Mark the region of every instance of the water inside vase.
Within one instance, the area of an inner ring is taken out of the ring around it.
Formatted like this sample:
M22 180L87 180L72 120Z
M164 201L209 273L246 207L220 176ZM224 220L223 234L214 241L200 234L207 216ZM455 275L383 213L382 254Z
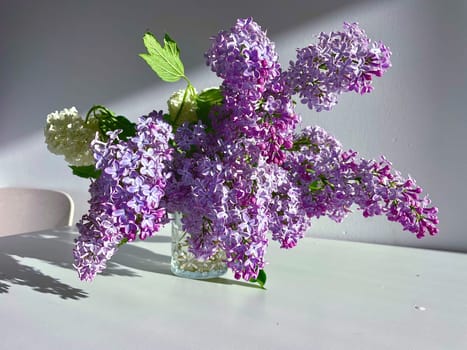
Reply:
M174 275L186 278L199 279L208 279L218 277L226 273L227 269L225 262L225 254L221 251L219 251L212 256L206 259L197 259L194 254L189 251L190 245L189 239L189 234L182 229L182 214L180 213L173 214L172 229L172 247L171 270Z

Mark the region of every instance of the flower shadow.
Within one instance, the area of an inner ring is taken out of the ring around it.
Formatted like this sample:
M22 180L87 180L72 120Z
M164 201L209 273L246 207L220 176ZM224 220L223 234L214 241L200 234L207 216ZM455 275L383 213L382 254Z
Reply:
M83 289L63 283L60 279L46 274L34 267L29 266L22 261L23 258L32 258L63 268L73 270L73 261L72 250L76 233L72 227L62 229L41 231L0 237L0 294L8 293L12 285L27 286L38 292L56 295L63 299L79 300L88 297L88 293ZM137 270L166 274L170 274L170 256L159 254L137 246L127 245L120 248L118 252L108 264L107 268L102 275L107 276L116 276L139 277ZM162 238L155 242L164 242L166 238Z
M125 266L137 270L162 274L172 275L170 268L171 257L167 255L159 254L147 249L142 248L135 245L127 244L120 248L118 252L113 256L111 261L108 262L106 270L101 275L111 275L118 271L118 266Z
M200 281L213 283L229 285L235 285L245 287L260 289L265 289L256 284L251 282L247 282L236 280L229 279L221 277L216 278L201 280Z
M55 295L63 299L77 300L89 297L88 292L81 288L67 284L56 277L46 274L39 269L24 262L24 258L35 259L65 269L74 270L72 251L77 234L75 228L63 228L65 229L48 230L0 237L0 294L9 293L12 285L26 286L37 292ZM99 275L108 277L112 276L141 277L138 271L162 274L173 276L170 267L170 255L161 254L134 244L123 245L107 264L107 268ZM261 288L256 284L220 277L201 281L205 282L254 288ZM146 246L153 243L170 244L170 237L158 236L145 241ZM76 284L81 283L76 275Z
M23 286L27 286L38 292L56 295L64 299L72 299L76 300L88 297L88 294L82 289L73 287L65 283L63 283L58 279L47 275L36 269L26 265L21 264L17 259L7 254L0 253L0 293L5 293L9 292L10 284L14 284Z

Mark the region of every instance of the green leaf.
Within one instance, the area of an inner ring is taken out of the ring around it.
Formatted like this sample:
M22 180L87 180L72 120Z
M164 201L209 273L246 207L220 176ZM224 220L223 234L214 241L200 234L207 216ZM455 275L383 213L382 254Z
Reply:
M136 134L136 125L123 116L116 116L114 112L107 108L101 105L95 105L87 112L86 121L92 114L98 121L99 130L101 135L101 140L106 140L108 139L106 135L107 132L112 131L119 129L123 131L119 135L119 139L126 140Z
M267 278L266 272L262 269L261 269L258 274L257 278L254 278L250 279L250 282L254 283L258 283L261 288L264 289L265 289L264 285L265 285Z
M310 183L308 187L310 192L315 192L320 190L323 189L323 183L321 179L318 179Z
M208 117L211 109L214 105L220 105L223 101L224 98L219 88L211 88L201 92L196 98L197 108L197 114L199 119L209 126L210 125L210 121Z
M300 151L302 147L303 146L307 146L311 145L311 141L306 137L304 136L294 141L292 148L289 150L294 151Z
M117 245L118 249L119 248L128 242L130 240L126 237L124 237Z
M163 81L170 82L176 82L182 78L187 79L184 73L184 67L180 57L179 49L175 41L174 41L166 34L164 38L164 46L161 45L153 34L148 32L144 35L143 40L144 44L148 51L149 52L138 55L144 59L147 63Z
M336 190L335 189L334 183L333 185L325 176L321 174L320 177L322 184L322 188L326 187L324 186L329 186L332 190Z
M74 175L84 178L92 178L96 179L100 176L101 172L101 170L96 169L94 165L91 165L87 166L68 166L71 168Z
M197 102L211 105L218 104L222 103L223 99L223 96L219 88L212 88L204 90L197 96Z
M136 125L123 116L113 116L108 114L106 115L102 115L99 119L99 128L102 134L102 135L106 135L107 132L112 131L119 129L123 131L119 135L120 140L126 140L136 135Z

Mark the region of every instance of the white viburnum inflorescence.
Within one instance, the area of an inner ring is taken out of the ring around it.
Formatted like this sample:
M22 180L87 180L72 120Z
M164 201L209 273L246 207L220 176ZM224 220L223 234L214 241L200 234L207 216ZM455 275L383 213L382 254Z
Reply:
M91 165L95 163L90 145L98 130L98 120L94 117L89 117L86 121L81 117L75 107L50 113L47 117L46 125L44 130L45 140L49 151L58 155L64 155L66 161L71 165L80 166Z

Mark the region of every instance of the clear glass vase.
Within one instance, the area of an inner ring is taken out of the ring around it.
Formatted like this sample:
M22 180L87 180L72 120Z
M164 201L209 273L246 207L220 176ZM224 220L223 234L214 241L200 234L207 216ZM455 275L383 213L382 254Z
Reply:
M208 259L197 259L189 250L189 242L188 240L189 234L182 230L181 213L173 213L172 230L172 241L171 245L172 249L171 264L171 270L174 275L186 278L199 279L208 279L218 277L226 273L227 269L225 262L225 254L221 251L219 251Z

